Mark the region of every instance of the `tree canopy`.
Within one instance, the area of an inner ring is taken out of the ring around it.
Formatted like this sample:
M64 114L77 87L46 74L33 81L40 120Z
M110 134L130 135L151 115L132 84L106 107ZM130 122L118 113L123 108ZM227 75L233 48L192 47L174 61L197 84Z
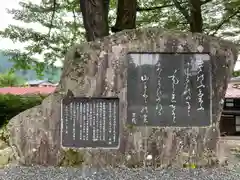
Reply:
M33 68L40 72L43 70L45 65L51 65L58 60L63 61L65 54L71 45L76 43L80 43L93 40L126 29L132 29L140 27L155 26L166 29L172 29L184 31L198 32L229 39L239 43L240 39L238 35L240 31L240 1L236 0L117 0L88 0L42 0L38 5L32 2L20 1L21 9L8 9L8 13L12 14L14 19L26 23L34 23L40 24L45 31L41 31L33 26L32 28L26 28L12 25L0 32L0 36L4 38L9 38L14 41L27 42L24 52L10 49L4 52L12 55L12 60L16 62L15 68ZM37 61L33 56L37 54L42 55L42 62Z

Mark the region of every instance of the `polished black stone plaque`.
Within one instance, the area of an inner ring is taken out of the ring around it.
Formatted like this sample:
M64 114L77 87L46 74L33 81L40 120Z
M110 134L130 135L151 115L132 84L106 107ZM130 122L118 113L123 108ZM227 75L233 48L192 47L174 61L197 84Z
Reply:
M93 98L71 97L67 97L62 100L61 109L61 139L62 147L69 148L105 148L112 149L118 148L119 144L119 98Z
M211 63L209 54L195 53L132 53L128 53L127 90L127 101L128 105L127 112L127 123L132 125L141 126L172 127L200 127L209 126L211 123L212 114L211 95L212 91L211 86Z

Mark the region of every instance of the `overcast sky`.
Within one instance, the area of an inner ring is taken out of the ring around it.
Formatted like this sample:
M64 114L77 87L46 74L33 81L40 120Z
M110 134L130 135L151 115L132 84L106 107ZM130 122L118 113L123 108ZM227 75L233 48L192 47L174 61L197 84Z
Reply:
M8 14L6 10L7 9L19 9L22 7L17 4L21 1L25 1L26 2L30 0L6 0L7 1L0 0L0 18L1 16L0 23L0 30L2 30L6 28L11 24L20 26L21 27L32 28L38 31L44 32L48 32L48 29L43 27L39 24L35 23L31 23L27 24L20 21L17 21L12 18L12 15ZM24 47L27 43L14 42L9 39L4 38L0 38L0 48L1 50L8 49L16 49L23 50L24 48ZM42 60L43 59L41 55L36 55L34 56L40 60ZM31 2L36 3L38 3L42 1L40 0L31 0ZM56 66L62 66L62 64L60 61L55 63Z
M0 29L2 30L7 27L8 27L9 24L20 25L18 26L24 27L37 29L43 31L45 31L45 28L41 27L41 25L35 24L36 23L26 24L22 22L18 21L17 21L12 18L12 15L8 14L6 11L7 8L11 9L14 8L18 9L21 7L17 4L21 1L19 0L0 0L0 18L1 16L0 23ZM15 49L22 49L23 45L15 42L13 42L9 39L5 39L1 38L0 41L0 49L6 49L10 48ZM30 0L33 2L39 2L42 0ZM29 0L24 0L27 1Z
M0 23L0 29L2 30L8 26L9 24L14 23L18 23L12 19L11 15L10 15L6 12L6 8L14 8L18 7L18 4L19 0L8 0L6 1L0 1L0 18L1 16ZM11 42L11 40L7 39L2 39L1 37L0 42L0 49L6 49L11 48L15 49L19 48L19 45L20 44Z
M41 27L41 25L33 23L29 24L27 24L13 20L12 16L6 12L6 8L12 9L13 8L19 8L21 7L17 4L22 0L0 0L0 30L2 30L7 27L10 24L18 25L22 27L26 27L36 29L42 31L46 31L47 33L47 29ZM24 44L16 42L12 42L10 39L6 39L0 38L0 49L18 49L22 50L24 46ZM235 69L236 70L240 69L240 62L237 62ZM31 0L31 2L36 3L38 3L42 1L40 0ZM55 64L57 65L61 65L60 61ZM23 0L26 1L30 1L28 0ZM41 59L39 55L38 57Z

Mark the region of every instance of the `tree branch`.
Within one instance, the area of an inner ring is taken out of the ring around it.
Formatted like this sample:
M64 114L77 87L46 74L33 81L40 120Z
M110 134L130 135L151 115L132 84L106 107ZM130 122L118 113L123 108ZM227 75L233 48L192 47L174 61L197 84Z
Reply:
M76 16L74 8L72 11L74 20L74 30L73 37L71 41L71 43L75 43L74 42L76 38L76 36L77 32L76 34L77 29Z
M187 10L184 8L183 8L181 3L179 2L177 1L179 0L172 0L177 9L179 10L186 19L188 22L189 23L191 23L191 20Z
M52 27L54 18L55 16L56 8L57 4L56 1L58 0L53 0L53 10L51 20L50 27L49 28L48 37L50 37Z
M53 6L49 7L45 7L41 5L32 4L32 3L19 2L19 5L23 7L24 8L29 9L30 11L42 13L48 13L53 11L53 9L54 11ZM56 9L60 9L64 8L64 6L56 3L55 1L55 11Z
M176 5L173 3L174 4L170 3L172 4L160 5L162 6L148 7L139 7L137 4L137 11L139 12L146 11L150 11L154 10L161 9L169 7L172 7ZM188 2L186 1L184 2L177 2L180 4L184 4Z
M71 7L73 18L73 22L74 28L73 32L74 30L73 35L73 36L70 43L73 44L75 41L77 33L77 24L76 17L77 19L76 14L74 7L72 6L71 5L72 9ZM67 3L69 4L72 3L68 0L67 1Z
M150 11L154 10L161 9L174 6L174 4L167 4L169 5L164 5L160 6L152 7L145 8L137 6L137 11L141 12L142 11Z
M238 14L240 13L240 10L239 10L235 12L231 15L223 19L218 25L213 28L214 29L216 30L211 34L210 35L214 36L214 35L218 34L217 33L221 28L224 24L229 22L231 18L232 18Z
M203 5L207 3L213 1L211 0L203 0L205 1L201 1L201 5Z

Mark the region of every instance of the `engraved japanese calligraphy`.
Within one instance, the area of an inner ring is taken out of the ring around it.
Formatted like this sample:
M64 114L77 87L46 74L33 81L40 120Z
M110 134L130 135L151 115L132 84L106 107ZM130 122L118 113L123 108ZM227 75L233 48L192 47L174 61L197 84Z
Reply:
M179 85L179 81L177 77L176 76L177 71L175 68L173 75L167 77L170 79L171 79L172 83L172 91L171 100L171 104L168 106L172 108L172 115L173 120L174 124L176 121L175 122L176 118L176 87L175 87L178 83Z
M144 123L147 123L148 121L147 117L148 115L148 109L147 102L148 98L147 91L148 86L147 88L147 83L149 79L150 78L145 75L143 75L142 77L141 75L141 80L143 83L144 84L143 87L144 88L142 97L144 98L144 105L141 111L141 112L143 119Z
M118 148L119 144L119 98L87 98L69 97L62 100L61 111L62 109L61 118L61 141L63 147L84 148L103 148L114 149Z
M199 53L132 53L134 52L128 54L127 88L127 100L128 104L127 111L127 123L138 126L157 126L164 127L168 126L179 127L202 127L209 126L211 123L212 114L211 95L212 90L211 85L212 80L211 73L211 66L209 54Z
M162 89L161 84L161 71L162 73L161 64L159 60L156 65L157 77L157 85L156 100L156 110L158 115L161 115L162 113L162 109L163 111L161 103L162 92L161 87ZM156 57L155 55L154 57Z
M185 77L184 92L185 99L187 106L187 115L190 116L191 108L190 99L191 101L191 96L190 81L190 64L188 61L186 64L185 76L186 78Z
M197 59L198 68L197 73L197 84L198 100L198 106L197 110L199 111L199 110L203 111L204 110L203 103L203 95L204 95L202 91L202 88L205 88L205 85L203 84L204 78L204 74L202 74L203 65L203 61L200 59L201 60Z

